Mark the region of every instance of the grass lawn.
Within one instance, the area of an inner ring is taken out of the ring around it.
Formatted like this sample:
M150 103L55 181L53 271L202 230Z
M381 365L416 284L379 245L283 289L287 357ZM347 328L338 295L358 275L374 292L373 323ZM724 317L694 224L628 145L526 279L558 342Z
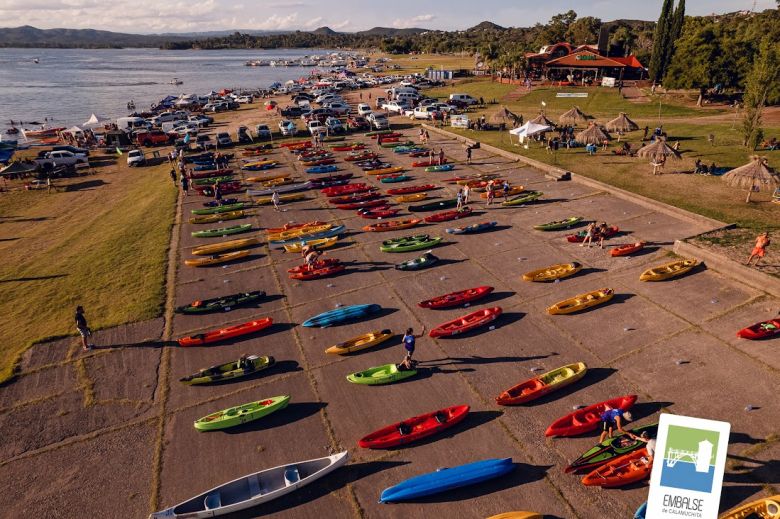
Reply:
M0 254L4 259L0 269L0 280L4 296L0 301L0 311L4 317L0 326L0 382L12 376L17 357L34 342L45 338L75 333L73 315L76 304L84 305L91 328L101 328L154 317L160 314L164 300L164 282L166 259L177 191L170 180L167 164L130 170L121 158L119 167L111 165L98 169L98 175L56 182L61 189L70 183L70 190L49 194L44 191L16 191L0 195Z
M390 58L389 66L396 64L401 67L400 73L424 72L429 67L448 70L471 69L474 64L474 60L472 56L428 54L414 55L403 55L377 54L372 56L373 59L380 57ZM387 72L394 72L392 69Z

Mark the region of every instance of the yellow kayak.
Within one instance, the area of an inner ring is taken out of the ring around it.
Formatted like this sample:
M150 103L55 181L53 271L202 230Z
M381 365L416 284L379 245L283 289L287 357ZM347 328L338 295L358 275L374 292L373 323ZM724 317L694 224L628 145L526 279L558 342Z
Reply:
M293 174L289 172L283 172L279 173L261 176L249 177L245 180L252 182L263 182L290 177Z
M499 514L488 517L487 519L543 519L542 515L534 512L520 511L513 511Z
M423 200L427 198L427 193L414 193L416 194L403 195L395 197L394 200L397 203L404 203L415 202Z
M478 175L468 178L461 179L454 182L458 185L464 186L470 183L488 180L499 178L499 174L478 174Z
M288 184L295 183L297 180L287 177L289 178L274 179L267 181L261 183L261 186L268 188L280 186Z
M395 166L397 167L392 167L388 168L365 171L367 175L380 175L391 174L400 172L404 171L404 167L400 166Z
M261 242L256 238L246 238L244 239L239 239L218 243L200 246L193 249L191 254L202 256L207 255L211 255L238 249L242 249L248 247L259 244Z
M285 245L284 246L285 251L291 253L300 253L304 244L311 246L318 250L332 247L338 241L338 237L331 237L329 238L324 238L309 240L302 240L301 242Z
M508 196L512 196L524 192L525 188L522 186L513 186L515 187L510 187ZM503 189L496 189L494 192L494 196L498 198L499 197L504 197L505 195ZM487 199L488 197L487 193L485 192L480 195L482 199Z
M279 195L279 202L289 202L294 201L301 200L306 198L306 193L293 193L291 194ZM270 196L262 197L255 198L255 204L260 205L269 205L273 203L271 195Z
M719 519L746 519L750 517L756 517L756 519L780 519L780 494L756 500L725 513L719 516Z
M224 263L245 257L250 254L250 250L241 250L239 251L231 252L224 254L220 254L208 257L184 260L186 265L196 267L200 267L214 265Z
M238 211L235 211L223 213L219 213L211 215L202 216L190 218L189 223L194 224L201 224L218 222L222 221L242 218L249 215L251 213L246 213L242 210Z
M386 330L370 332L353 338L333 346L325 350L326 353L333 354L337 354L341 355L369 348L379 344L389 339L393 334L390 330Z
M265 160L261 160L245 163L243 164L242 168L261 167L269 165L276 165L278 161L267 159L263 159Z
M560 302L548 307L547 312L554 315L569 314L584 310L600 304L605 303L611 299L614 295L614 291L609 288L606 288L578 295Z
M332 224L326 223L321 225L310 227L292 229L276 233L272 233L267 235L269 241L275 241L286 240L315 233L326 231L332 228Z
M694 259L683 259L646 270L640 276L640 281L659 281L668 279L679 276L688 272L698 265L698 260Z
M573 261L572 263L552 265L541 269L525 273L522 278L527 281L542 282L551 281L568 277L577 273L582 269L582 264Z

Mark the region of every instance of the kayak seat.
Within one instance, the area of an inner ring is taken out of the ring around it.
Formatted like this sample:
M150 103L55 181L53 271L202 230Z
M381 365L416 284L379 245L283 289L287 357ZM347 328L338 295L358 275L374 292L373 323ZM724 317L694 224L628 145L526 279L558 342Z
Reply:
M444 413L436 413L435 415L435 419L438 423L442 424L447 422L447 415Z
M249 492L250 496L255 496L260 495L263 493L260 486L257 475L256 474L246 479L249 487Z
M294 485L300 481L300 475L297 466L292 466L285 469L284 475L285 481L285 485L288 486Z
M399 434L403 436L408 435L412 432L412 427L409 425L405 423L401 423L398 428Z
M208 494L204 500L204 506L206 510L211 510L219 508L222 506L221 501L221 497L218 491L214 493Z

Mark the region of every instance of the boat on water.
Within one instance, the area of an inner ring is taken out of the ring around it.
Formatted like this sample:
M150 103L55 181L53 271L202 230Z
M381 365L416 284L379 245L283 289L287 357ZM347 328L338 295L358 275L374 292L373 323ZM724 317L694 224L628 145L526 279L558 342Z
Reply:
M169 82L169 84L175 85L179 85L183 84L183 81L178 78L174 77Z

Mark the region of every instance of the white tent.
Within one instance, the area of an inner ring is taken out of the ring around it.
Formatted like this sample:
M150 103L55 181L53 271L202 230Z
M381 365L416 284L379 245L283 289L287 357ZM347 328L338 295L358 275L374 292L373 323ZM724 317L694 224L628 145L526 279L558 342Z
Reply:
M82 124L82 126L89 128L95 127L102 126L112 121L110 118L99 116L94 113L92 113L90 117L87 121Z
M66 134L70 134L74 136L75 137L83 136L84 131L79 127L78 126L74 126L72 127L62 131L61 133Z
M544 132L551 131L552 127L548 125L535 123L530 120L523 125L515 129L509 130L510 140L512 135L517 137L519 143L523 143L525 139Z

